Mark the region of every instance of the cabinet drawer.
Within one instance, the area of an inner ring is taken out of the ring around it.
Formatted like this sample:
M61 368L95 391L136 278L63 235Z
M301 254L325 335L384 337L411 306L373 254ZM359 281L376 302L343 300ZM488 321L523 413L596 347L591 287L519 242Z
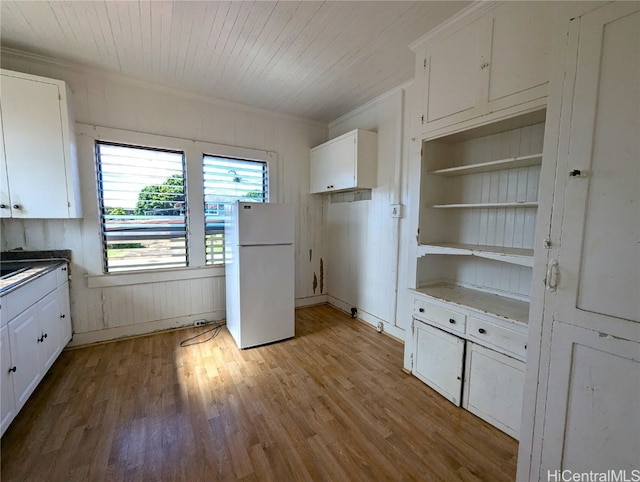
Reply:
M52 271L27 283L23 286L1 297L1 302L2 325L3 325L55 289L57 285L56 273Z
M415 317L433 322L434 323L441 326L448 331L456 332L461 334L465 334L466 315L457 312L451 311L429 303L419 299L415 299L414 304L413 313Z
M467 334L469 338L478 341L480 344L492 346L498 349L503 350L522 359L526 359L526 353L527 335L523 333L517 332L477 318L469 317L467 328Z
M68 266L69 265L65 264L56 268L56 278L57 286L59 286L63 284L68 281Z

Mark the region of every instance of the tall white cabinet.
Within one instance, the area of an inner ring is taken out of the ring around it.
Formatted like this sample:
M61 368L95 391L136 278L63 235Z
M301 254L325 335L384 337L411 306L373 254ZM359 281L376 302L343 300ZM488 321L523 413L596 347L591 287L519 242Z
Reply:
M545 282L534 285L535 315L530 323L532 351L528 360L524 409L525 415L519 455L518 480L547 480L548 474L557 471L587 472L626 471L627 480L640 469L640 141L640 5L636 2L615 2L604 5L586 4L576 10L564 5L558 30L556 56L560 61L552 76L550 109L555 114L549 120L545 156L551 168L543 174L544 210L551 213L551 226L547 230L549 250L536 251L536 271Z
M0 73L0 124L1 128L0 163L1 176L0 187L0 217L21 218L81 218L81 206L72 108L70 91L63 81L10 71L3 69Z
M553 7L548 3L508 2L504 3L477 3L412 47L417 53L416 72L421 109L414 123L416 174L413 179L410 217L414 225L416 241L410 263L411 268L410 289L413 305L411 339L404 344L411 372L455 404L468 410L514 437L519 439L528 343L529 319L535 248L539 247L534 235L538 218L539 188L544 145L548 67L550 56Z

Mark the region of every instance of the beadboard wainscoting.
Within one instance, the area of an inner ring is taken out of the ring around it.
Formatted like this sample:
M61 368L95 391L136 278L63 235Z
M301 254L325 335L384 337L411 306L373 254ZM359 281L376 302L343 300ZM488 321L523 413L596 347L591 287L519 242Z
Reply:
M347 312L353 307L357 308L359 318L376 327L381 321L384 331L400 339L404 339L404 330L410 322L410 309L405 315L406 268L400 260L405 259L408 235L401 207L399 217L392 216L393 206L400 204L406 207L408 165L406 126L409 120L407 103L413 84L409 83L382 96L329 124L329 138L334 138L356 128L374 131L378 133L376 184L369 196L353 196L343 200L338 194L332 194L327 205L326 229L328 234L326 276L330 303Z
M325 302L327 285L323 271L326 266L323 238L324 199L308 194L309 172L309 149L326 139L327 125L125 78L117 75L33 56L9 52L2 56L2 68L65 80L72 90L75 120L78 124L210 143L272 152L277 158L278 201L293 204L296 210L295 242L296 252L296 305L301 306ZM149 332L189 324L198 319L224 319L225 313L224 269L196 266L171 271L162 278L144 278L121 285L96 281L103 274L96 269L102 258L97 211L95 159L79 152L79 162L84 218L75 220L2 220L2 250L22 248L26 250L72 249L71 278L71 299L74 336L72 344L88 343Z

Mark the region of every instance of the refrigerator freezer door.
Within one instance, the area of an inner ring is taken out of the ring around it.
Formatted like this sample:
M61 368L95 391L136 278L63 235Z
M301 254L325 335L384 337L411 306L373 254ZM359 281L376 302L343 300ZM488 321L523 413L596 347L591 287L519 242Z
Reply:
M247 348L293 337L295 333L294 310L294 258L293 245L278 245L276 246L243 246L239 248L239 271L240 339L235 340L240 348Z
M292 206L286 204L264 203L238 202L236 207L238 219L238 244L242 246L253 245L286 244L294 243L294 215Z

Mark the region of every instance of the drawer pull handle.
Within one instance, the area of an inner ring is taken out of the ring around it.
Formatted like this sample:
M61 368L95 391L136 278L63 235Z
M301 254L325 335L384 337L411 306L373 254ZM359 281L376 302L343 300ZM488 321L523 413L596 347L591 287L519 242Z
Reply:
M450 324L455 324L456 322L456 320L452 318L450 318L449 321Z
M424 313L424 308L419 308L419 310L417 310L421 313Z
M527 344L525 344L524 347L525 351L527 348Z
M484 334L486 333L486 330L483 328L479 328L479 333Z
M14 367L9 368L8 372L11 373L15 373L17 369L16 366L12 366Z

